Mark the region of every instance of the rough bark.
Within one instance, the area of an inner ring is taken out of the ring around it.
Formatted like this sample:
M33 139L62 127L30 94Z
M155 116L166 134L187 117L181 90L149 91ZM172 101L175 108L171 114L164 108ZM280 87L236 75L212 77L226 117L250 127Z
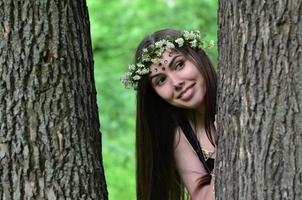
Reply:
M216 192L217 199L224 200L230 199L235 200L239 199L250 200L275 200L282 199L295 200L302 199L302 117L301 111L302 93L302 0L272 0L268 1L252 0L243 1L239 0L219 0L219 74L220 78L218 100L218 137Z
M27 199L107 199L107 192L102 163L101 148L101 138L99 127L93 71L93 64L88 13L85 0L74 1L28 0L0 0L0 185L0 199L12 200Z

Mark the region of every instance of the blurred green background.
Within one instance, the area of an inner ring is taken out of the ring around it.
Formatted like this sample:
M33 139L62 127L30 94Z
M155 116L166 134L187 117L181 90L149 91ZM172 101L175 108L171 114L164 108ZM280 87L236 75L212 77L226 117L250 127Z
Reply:
M120 77L125 73L127 66L133 62L135 48L144 36L156 30L164 28L171 28L192 30L195 29L207 34L207 39L212 39L217 42L217 0L144 0L87 0L90 18L92 39L95 65L95 77L100 120L101 124L103 161L110 200L121 200L119 199L131 200L135 200L135 143L134 139L135 127L135 91L124 88L120 81ZM214 64L216 65L217 51L216 47L208 51Z

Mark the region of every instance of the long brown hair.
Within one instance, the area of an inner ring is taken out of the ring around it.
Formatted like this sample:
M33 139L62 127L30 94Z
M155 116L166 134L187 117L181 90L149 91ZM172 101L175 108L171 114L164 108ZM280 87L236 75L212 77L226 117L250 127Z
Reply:
M179 118L184 117L185 110L171 105L157 95L151 85L147 75L141 78L137 88L137 106L136 129L136 164L137 169L136 173L137 197L138 200L181 200L186 198L185 191L176 168L174 157L174 139L176 130L179 126L177 122ZM211 127L215 119L216 105L217 75L210 60L203 50L199 49L194 49L187 45L176 49L195 64L202 75L206 83L205 110L205 128L207 136L213 145L215 144L211 134ZM144 39L139 45L136 52L135 58L136 64L140 61L143 49L159 40L167 37L167 36L176 38L180 36L180 32L172 29L164 29L155 32ZM200 187L210 183L211 177L212 176L208 175L200 178Z

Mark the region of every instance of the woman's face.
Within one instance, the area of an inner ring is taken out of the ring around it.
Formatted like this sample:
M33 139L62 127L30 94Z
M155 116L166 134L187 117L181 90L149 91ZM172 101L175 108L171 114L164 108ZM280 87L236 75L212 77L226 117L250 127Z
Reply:
M150 73L149 77L152 85L157 94L170 104L179 107L189 109L194 109L201 108L206 92L206 85L203 77L195 65L189 60L185 56L178 52L172 52L168 50L163 53L159 64L152 64L150 67Z

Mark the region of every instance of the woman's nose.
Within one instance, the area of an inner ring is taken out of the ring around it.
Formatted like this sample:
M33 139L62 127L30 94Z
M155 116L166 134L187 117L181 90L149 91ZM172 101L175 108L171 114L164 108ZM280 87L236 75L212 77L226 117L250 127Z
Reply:
M184 84L184 81L176 77L173 77L172 80L173 85L175 90L181 90Z

